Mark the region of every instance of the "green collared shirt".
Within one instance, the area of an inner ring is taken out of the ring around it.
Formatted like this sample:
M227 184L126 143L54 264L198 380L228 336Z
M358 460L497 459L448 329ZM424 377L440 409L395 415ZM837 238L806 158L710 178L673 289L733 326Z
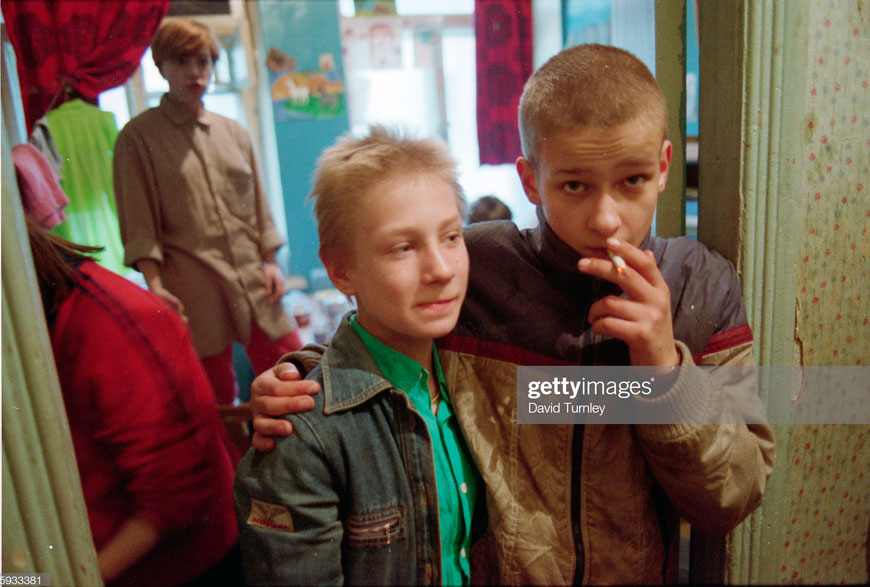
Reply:
M351 324L387 380L394 386L408 395L426 424L432 442L439 509L443 585L469 585L470 577L468 556L470 552L472 515L478 494L479 475L469 454L448 398L443 373L433 343L433 362L440 391L440 398L437 415L432 413L428 382L430 373L417 362L381 342L363 329L353 315L350 319Z

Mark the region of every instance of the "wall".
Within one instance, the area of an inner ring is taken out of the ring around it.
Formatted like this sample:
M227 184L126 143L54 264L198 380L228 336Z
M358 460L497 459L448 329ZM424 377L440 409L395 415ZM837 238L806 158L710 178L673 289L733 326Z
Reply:
M284 198L290 254L290 272L310 278L311 270L322 267L317 256L318 242L311 206L304 203L311 186L311 175L316 165L316 161L323 149L333 144L337 137L349 129L346 112L333 117L311 118L307 117L289 118L279 102L275 106L274 125ZM312 2L307 0L265 0L258 3L263 48L267 53L272 47L296 59L295 72L318 72L320 68L319 57L323 54L332 53L338 79L343 79L337 3L325 1ZM271 83L280 75L271 71L263 72ZM260 62L266 62L266 55L260 55Z
M801 123L803 135L802 189L792 197L805 214L805 222L800 225L802 247L796 250L799 288L795 293L795 334L800 365L870 365L870 291L867 274L870 267L870 98L870 4L848 0L810 2L806 24L807 56L804 118ZM868 583L867 537L870 514L870 426L836 426L791 427L787 451L781 452L779 464L786 478L783 499L787 509L777 570L779 583Z
M866 365L870 357L870 304L866 294L870 211L865 187L870 183L870 90L870 16L866 3L847 0L768 2L761 0L703 0L698 4L700 40L700 188L699 239L731 258L740 272L758 362L768 365ZM762 506L726 540L724 573L714 581L741 584L866 583L868 579L867 542L870 513L870 449L867 444L870 426L798 425L776 424L777 460ZM800 390L762 387L762 398L770 408L789 404Z

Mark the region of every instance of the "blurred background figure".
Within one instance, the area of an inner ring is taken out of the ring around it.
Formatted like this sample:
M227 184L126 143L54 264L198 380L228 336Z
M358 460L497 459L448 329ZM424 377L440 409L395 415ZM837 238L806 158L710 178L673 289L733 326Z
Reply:
M493 195L485 195L476 200L470 205L467 220L467 224L491 220L512 220L513 215L509 207L500 199Z
M224 444L225 433L210 384L191 342L189 330L176 312L154 295L94 262L91 255L100 249L78 245L55 236L28 216L27 225L30 243L101 575L105 583L169 585L188 583L206 585L234 585L243 582L232 498L233 466Z
M158 105L133 118L120 132L114 149L114 186L126 264L142 272L149 289L187 320L195 345L220 405L232 404L238 395L232 348L234 341L243 344L256 373L268 369L284 354L302 346L292 320L284 311L280 301L285 291L285 280L275 255L284 242L275 227L249 135L238 122L206 110L201 101L212 81L214 64L219 55L217 42L206 24L179 18L162 24L151 43L153 61L170 87Z

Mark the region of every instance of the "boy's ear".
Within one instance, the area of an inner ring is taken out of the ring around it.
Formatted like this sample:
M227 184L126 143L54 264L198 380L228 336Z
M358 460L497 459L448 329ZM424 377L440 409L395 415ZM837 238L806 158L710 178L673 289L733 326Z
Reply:
M535 205L541 205L541 201L537 186L534 167L530 161L523 157L519 157L516 162L517 171L528 200Z
M342 256L328 253L322 250L319 255L322 262L333 285L340 291L347 296L351 296L355 295L355 290L349 276L350 264Z
M666 139L663 143L660 158L660 172L658 188L659 195L664 189L666 185L670 163L672 156L672 143Z

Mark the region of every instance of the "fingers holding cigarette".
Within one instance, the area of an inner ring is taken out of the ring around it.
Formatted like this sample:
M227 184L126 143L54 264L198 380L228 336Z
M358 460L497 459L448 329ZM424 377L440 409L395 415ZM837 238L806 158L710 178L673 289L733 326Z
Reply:
M632 296L640 294L640 290L645 288L644 283L657 287L663 285L664 281L656 265L656 261L652 251L642 250L628 242L613 238L608 238L605 249L610 260L585 257L578 261L578 268L581 272L608 280L619 285L626 293Z

